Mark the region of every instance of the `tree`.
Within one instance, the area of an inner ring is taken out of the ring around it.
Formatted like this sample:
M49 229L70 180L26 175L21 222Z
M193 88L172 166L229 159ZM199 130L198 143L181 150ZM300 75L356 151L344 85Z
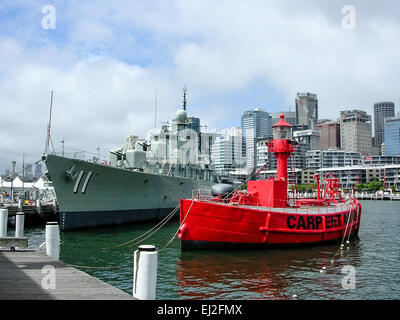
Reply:
M382 186L383 188L383 183L381 182L371 182L367 184L367 189L372 192L375 192L381 190Z
M355 189L359 192L364 191L362 190L367 189L367 185L365 184L359 183L361 184L357 184L355 185Z

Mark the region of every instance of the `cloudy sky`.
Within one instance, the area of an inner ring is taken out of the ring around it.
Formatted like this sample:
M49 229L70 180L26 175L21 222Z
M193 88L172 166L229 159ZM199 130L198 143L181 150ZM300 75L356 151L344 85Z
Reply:
M319 118L337 119L340 110L355 108L363 109L372 114L373 103L379 101L393 101L399 111L400 87L400 1L354 1L286 0L282 1L254 0L179 0L141 1L123 0L69 1L0 0L0 173L11 166L11 160L17 160L17 168L21 166L23 152L28 163L38 160L44 150L50 102L50 92L54 91L53 117L51 134L54 148L61 149L61 140L65 138L65 147L96 152L98 145L104 158L108 149L120 146L126 134L136 134L143 137L154 127L155 96L157 91L157 126L163 121L170 120L181 105L183 86L188 88L188 114L199 117L210 128L224 128L240 125L240 115L249 108L262 107L269 111L294 110L294 99L297 92L312 92L319 96ZM346 9L349 4L355 11Z

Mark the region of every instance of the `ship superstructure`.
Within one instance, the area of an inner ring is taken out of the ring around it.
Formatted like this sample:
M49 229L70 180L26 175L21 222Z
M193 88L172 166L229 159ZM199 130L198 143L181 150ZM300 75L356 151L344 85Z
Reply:
M200 118L187 117L186 106L186 91L184 91L184 100L183 109L179 109L171 123L163 124L160 130L152 130L144 140L135 135L127 136L122 146L114 150L110 150L109 161L104 162L79 160L53 154L44 155L44 159L57 196L60 218L61 229L65 230L106 225L111 225L163 218L173 210L179 203L179 198L191 196L192 190L209 188L220 180L211 163L211 146L216 135L212 133L200 132Z

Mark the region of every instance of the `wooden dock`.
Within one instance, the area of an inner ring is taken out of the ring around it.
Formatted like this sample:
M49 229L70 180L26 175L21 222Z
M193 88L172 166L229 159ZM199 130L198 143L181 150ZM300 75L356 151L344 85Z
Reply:
M26 214L55 214L57 213L54 209L53 204L49 202L44 202L46 203L41 204L41 212L39 213L36 207L36 205L28 205L24 204L22 208L22 211ZM1 208L8 209L9 214L9 217L13 216L19 211L18 206L18 204L13 203L15 204L10 205L10 204L5 205Z
M132 296L83 272L64 263L53 259L42 252L33 250L17 251L13 252L4 250L0 250L0 300L122 300L136 300Z
M34 205L23 205L22 211L25 215L25 226L30 226L41 225L49 221L58 221L59 217L58 210L55 210L52 203L46 202L41 205L40 212L38 212L38 208ZM8 218L14 217L19 210L17 204L10 205L4 205L0 207L2 209L8 209ZM12 219L9 220L12 221Z

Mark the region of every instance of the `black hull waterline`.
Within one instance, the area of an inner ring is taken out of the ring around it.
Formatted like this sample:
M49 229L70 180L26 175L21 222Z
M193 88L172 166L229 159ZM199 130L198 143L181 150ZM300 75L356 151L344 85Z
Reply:
M165 208L161 209L144 209L120 211L112 211L94 212L90 211L84 212L59 212L59 222L61 230L65 231L89 228L104 226L111 226L156 220L160 220L164 218L174 210L174 208ZM179 214L176 214L176 218L178 218Z

